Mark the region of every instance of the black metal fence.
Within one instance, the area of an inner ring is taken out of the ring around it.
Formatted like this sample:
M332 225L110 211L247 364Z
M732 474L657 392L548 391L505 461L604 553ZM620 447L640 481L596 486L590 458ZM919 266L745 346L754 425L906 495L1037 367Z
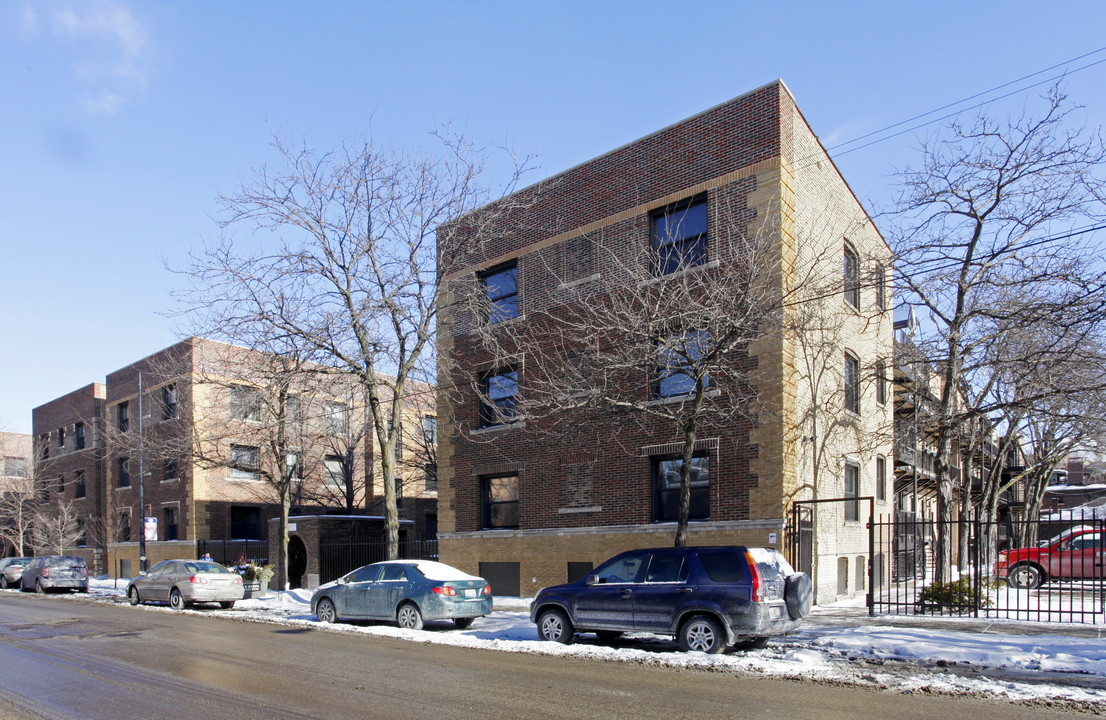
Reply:
M878 614L918 614L1056 622L1106 623L1106 519L1068 512L1048 520L1009 520L990 522L975 518L944 523L904 513L879 517L873 522L871 555L875 563L871 605ZM939 564L945 568L943 583L937 576ZM939 548L944 548L944 555L938 559Z
M212 560L226 566L242 565L248 564L252 561L258 565L264 565L269 563L268 542L259 540L197 540L197 553L199 557L210 554Z
M382 538L368 541L351 542L347 540L325 540L320 542L320 572L319 583L326 583L336 579L361 566L385 560L385 542ZM399 547L399 557L403 559L438 559L438 540L401 540Z

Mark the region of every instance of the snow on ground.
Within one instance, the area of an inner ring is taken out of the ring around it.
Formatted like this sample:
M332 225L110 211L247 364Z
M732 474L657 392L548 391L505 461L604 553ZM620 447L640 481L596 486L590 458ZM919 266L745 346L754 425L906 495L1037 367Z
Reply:
M553 655L731 672L748 672L791 678L854 683L903 692L917 691L982 694L1016 700L1053 700L1094 704L1106 710L1106 645L1091 632L1065 634L1063 625L1044 625L1044 634L1016 634L1027 626L993 622L982 628L951 619L905 622L898 618L871 618L841 605L816 608L799 633L774 639L765 649L711 655L681 652L671 638L632 634L610 645L601 644L591 635L580 636L572 646L538 641L535 625L529 620L529 598L496 598L492 615L479 619L468 629L458 630L450 623L430 623L421 631L404 630L389 624L359 623L323 624L310 611L311 590L295 590L238 602L233 610L201 609L183 611L253 621L312 628L320 631L393 637L411 641L499 651ZM104 602L124 602L125 581L93 580L91 597ZM173 612L165 606L142 606L150 612Z

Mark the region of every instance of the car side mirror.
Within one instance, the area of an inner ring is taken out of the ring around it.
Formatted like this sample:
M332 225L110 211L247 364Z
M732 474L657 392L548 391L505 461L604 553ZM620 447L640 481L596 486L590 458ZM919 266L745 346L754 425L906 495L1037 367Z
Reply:
M597 585L602 583L598 575L593 574L587 576L584 583L588 586L592 586Z

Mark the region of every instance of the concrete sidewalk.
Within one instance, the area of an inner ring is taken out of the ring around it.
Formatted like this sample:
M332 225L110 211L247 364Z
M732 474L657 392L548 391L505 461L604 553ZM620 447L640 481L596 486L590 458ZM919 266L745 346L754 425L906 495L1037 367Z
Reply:
M1087 639L1102 639L1106 626L1106 617L1099 616L1097 625L1085 623L1036 622L995 618L980 618L932 615L880 614L869 616L867 607L839 604L824 606L815 606L811 615L804 619L803 628L873 626L924 628L943 631L1000 635L1051 636L1063 636Z

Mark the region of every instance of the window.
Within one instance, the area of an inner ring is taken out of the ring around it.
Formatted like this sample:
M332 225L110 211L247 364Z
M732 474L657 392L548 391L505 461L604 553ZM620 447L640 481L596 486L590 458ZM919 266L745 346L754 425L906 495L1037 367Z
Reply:
M337 436L347 436L349 428L349 409L347 405L343 403L327 402L324 407L326 428L326 433Z
M163 482L167 482L178 479L178 461L174 458L164 459L162 470L162 478Z
M425 490L428 492L437 492L438 487L437 470L437 463L429 462L424 465L425 477Z
M876 457L876 499L882 501L886 499L886 461L884 457Z
M85 473L82 471L77 471L74 480L74 498L82 498L86 497L86 490Z
M177 513L177 507L163 507L164 534L164 539L167 541L179 540L178 532Z
M483 383L480 413L480 427L491 427L507 424L515 420L517 413L517 371L511 370L505 370L496 374L488 375L483 378Z
M437 416L427 415L423 417L423 432L425 445L429 448L436 446L437 434Z
M859 260L855 251L850 247L847 244L844 249L844 297L847 303L853 307L859 309L860 303Z
M26 478L28 475L28 466L26 458L18 457L4 457L4 476L11 477Z
M284 417L286 426L298 431L302 422L301 403L299 396L289 395L286 399Z
M260 421L260 397L258 391L254 388L239 385L235 385L230 388L230 412L233 419L252 421Z
M488 307L487 323L492 324L519 317L518 291L518 274L517 261L491 269L479 276L485 290Z
M77 423L75 426L75 446L78 451L86 448L86 433L84 423Z
M519 527L519 479L517 475L503 475L482 478L483 514L483 524L485 529L503 529Z
M122 402L117 407L117 426L119 431L126 432L129 428L129 402Z
M855 498L859 497L859 466L852 463L847 463L845 467L845 477L844 498ZM851 500L844 503L844 520L854 522L859 520L859 500Z
M230 525L232 539L240 539L255 540L261 538L261 513L259 507L243 506L230 506Z
M844 358L845 367L844 372L845 408L848 411L859 415L860 411L860 377L859 362L857 358L846 351Z
M696 374L702 373L704 388L709 387L709 375L703 372L700 361L708 353L709 337L705 330L666 336L658 341L658 355L661 363L657 370L658 379L656 384L655 395L660 398L683 396L691 394L696 390Z
M65 445L66 433L64 428L59 428L57 432L57 439L59 448L64 449Z
M876 378L876 401L881 405L886 404L887 396L886 362L881 359L876 362L875 370Z
M653 510L653 522L673 522L679 519L680 487L680 473L683 463L682 458L668 456L652 458L652 471L654 495ZM709 520L710 507L709 498L709 456L703 455L692 458L690 473L691 493L690 497L689 520Z
M49 448L50 438L49 433L44 433L39 437L39 442L42 459L49 459Z
M882 264L877 264L875 271L876 297L877 307L881 310L886 310L886 270Z
M286 473L288 478L293 479L303 479L303 464L300 459L298 452L288 452L286 455Z
M162 388L162 416L165 421L177 418L177 401L175 385L168 385Z
M708 222L706 196L701 196L690 201L674 205L652 214L650 219L652 255L651 262L653 276L661 276L670 274L679 270L702 265L708 263Z
M402 462L403 450L403 427L401 422L397 434L394 452L394 458L397 465ZM390 436L394 425L389 421L388 430Z
M344 486L345 482L345 475L341 457L337 455L327 455L324 459L325 478L327 483L339 486Z
M230 452L230 466L229 477L233 479L246 480L257 480L259 476L259 448L255 446L231 445Z
M117 460L118 479L117 484L117 488L125 488L130 487L129 459L124 457Z
M125 511L120 514L118 527L119 533L119 540L122 542L128 542L131 540L130 513L129 511Z

